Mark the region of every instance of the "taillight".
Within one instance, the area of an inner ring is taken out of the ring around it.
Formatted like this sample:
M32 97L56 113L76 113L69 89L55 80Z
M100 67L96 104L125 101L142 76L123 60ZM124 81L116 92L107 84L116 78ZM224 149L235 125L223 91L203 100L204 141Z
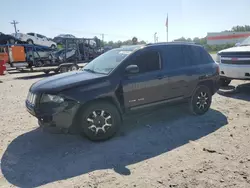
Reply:
M219 74L220 74L220 69L218 65L216 67L216 73Z

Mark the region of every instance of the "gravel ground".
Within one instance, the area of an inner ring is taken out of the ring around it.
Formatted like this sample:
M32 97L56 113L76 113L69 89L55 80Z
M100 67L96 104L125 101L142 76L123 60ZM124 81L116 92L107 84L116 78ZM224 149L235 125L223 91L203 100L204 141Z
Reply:
M125 121L122 129L116 137L106 142L96 143L91 142L79 136L54 134L43 132L39 129L35 118L28 114L24 106L24 101L31 84L42 78L41 74L29 73L18 73L0 77L0 105L0 156L1 160L0 187L35 187L39 186L50 187L89 187L94 188L105 187L109 188L132 187L163 187L204 188L208 187L215 188L219 187L250 188L250 152L249 148L250 140L250 82L234 81L231 87L225 88L214 96L211 110L203 116L191 116L184 105L155 110L151 112L136 114L131 118Z

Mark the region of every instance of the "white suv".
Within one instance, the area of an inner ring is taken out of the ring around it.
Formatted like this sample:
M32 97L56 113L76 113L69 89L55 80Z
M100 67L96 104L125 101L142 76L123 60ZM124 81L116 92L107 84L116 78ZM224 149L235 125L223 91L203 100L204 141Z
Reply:
M56 43L50 40L46 37L42 35L35 33L29 33L25 34L19 33L15 33L17 34L13 34L16 38L24 42L27 42L29 44L34 44L50 47L53 49L55 49L57 47Z
M222 50L217 53L217 56L216 61L219 63L220 69L221 82L222 86L228 86L233 79L244 80L250 80L250 37L246 39L236 47L233 47L228 49Z

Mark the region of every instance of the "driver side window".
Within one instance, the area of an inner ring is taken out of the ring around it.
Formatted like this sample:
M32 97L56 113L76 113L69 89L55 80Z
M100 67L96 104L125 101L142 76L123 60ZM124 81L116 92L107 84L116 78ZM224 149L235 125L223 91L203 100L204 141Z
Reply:
M139 68L139 74L141 74L158 70L162 69L161 68L160 60L160 56L159 52L155 51L146 51L136 54L135 55L132 59L130 63L131 64L137 65Z

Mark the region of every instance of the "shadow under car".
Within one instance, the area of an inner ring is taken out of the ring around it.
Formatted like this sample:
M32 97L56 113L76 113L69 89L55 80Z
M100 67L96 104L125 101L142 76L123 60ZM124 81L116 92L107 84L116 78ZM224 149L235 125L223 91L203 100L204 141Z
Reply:
M124 175L131 175L130 171L126 166L140 162L157 156L172 150L185 144L192 140L197 140L213 132L227 124L227 118L220 112L212 109L202 116L195 116L189 115L183 105L169 108L159 109L126 119L120 131L115 138L104 142L92 142L79 136L71 135L50 134L37 129L26 133L15 138L8 146L1 160L1 169L3 174L7 181L16 186L21 187L35 187L60 180L71 178L97 170L106 169L112 169L117 173Z

